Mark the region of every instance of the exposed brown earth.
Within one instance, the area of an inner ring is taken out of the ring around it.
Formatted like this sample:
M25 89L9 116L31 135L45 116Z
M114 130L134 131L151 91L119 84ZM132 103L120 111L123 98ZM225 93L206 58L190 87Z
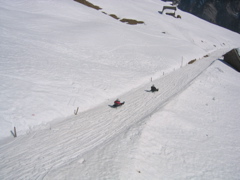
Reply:
M136 24L142 24L145 22L141 21L137 21L137 20L122 18L124 19L119 20L122 22L127 22L127 24L135 25Z
M117 19L121 19L114 14L110 14L109 16L114 17L112 18L119 20Z
M91 3L85 0L73 0L80 3L86 6L97 10L101 10L102 8ZM145 23L143 21L139 21L132 19L122 18L124 19L119 20L122 22L130 25L143 24ZM102 11L102 13L108 15L113 18L117 20L121 19L120 18L114 14L107 14L107 13Z
M100 7L93 4L85 0L73 0L80 3L84 5L97 10L101 10L103 8L100 8Z
M195 59L190 61L189 60L188 64L192 64L197 60Z

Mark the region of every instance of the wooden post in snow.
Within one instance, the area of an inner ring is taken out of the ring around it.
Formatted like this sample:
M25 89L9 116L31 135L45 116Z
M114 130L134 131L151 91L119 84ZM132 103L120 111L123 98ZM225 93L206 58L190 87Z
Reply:
M78 106L76 111L74 111L74 114L77 115L79 108Z
M17 137L16 127L14 127L14 137Z

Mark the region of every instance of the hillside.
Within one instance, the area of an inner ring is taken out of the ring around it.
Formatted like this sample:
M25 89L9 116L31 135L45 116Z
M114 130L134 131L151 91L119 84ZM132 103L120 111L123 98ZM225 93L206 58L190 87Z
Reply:
M91 1L92 5L100 7L100 9L95 9L75 1L67 0L38 0L34 1L16 0L11 1L0 0L0 28L1 79L0 128L0 179L238 179L239 173L238 160L240 156L238 150L240 145L238 129L239 125L238 118L240 114L238 110L240 99L239 73L223 62L222 55L234 48L240 47L240 35L214 25L179 10L175 13L181 15L181 19L158 13L166 3L156 0L120 0ZM117 97L126 103L115 110L109 107ZM147 92L153 83L159 88L159 92L153 93ZM135 20L143 23L129 24L121 19ZM15 126L17 130L17 137L13 138L11 132ZM78 107L78 114L74 114Z

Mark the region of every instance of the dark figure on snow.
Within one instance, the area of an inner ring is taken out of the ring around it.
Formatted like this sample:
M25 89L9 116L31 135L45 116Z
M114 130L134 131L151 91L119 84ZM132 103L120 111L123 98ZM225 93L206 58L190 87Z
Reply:
M151 91L153 92L158 91L158 90L153 84L151 87Z

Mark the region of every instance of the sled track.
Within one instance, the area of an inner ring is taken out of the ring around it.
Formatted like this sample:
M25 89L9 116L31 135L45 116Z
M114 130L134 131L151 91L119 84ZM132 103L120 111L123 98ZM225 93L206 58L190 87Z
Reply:
M184 67L175 71L168 75L137 89L132 90L126 94L120 97L120 99L126 102L124 105L115 109L108 107L113 101L106 103L61 122L48 129L36 131L30 134L18 137L11 142L0 147L0 179L42 179L48 172L70 163L74 160L83 156L83 154L93 149L116 136L120 133L129 128L134 124L151 115L167 103L172 98L181 92L208 67L223 54L229 50L218 50L206 58L197 61L193 64ZM159 91L154 93L146 92L154 82Z

